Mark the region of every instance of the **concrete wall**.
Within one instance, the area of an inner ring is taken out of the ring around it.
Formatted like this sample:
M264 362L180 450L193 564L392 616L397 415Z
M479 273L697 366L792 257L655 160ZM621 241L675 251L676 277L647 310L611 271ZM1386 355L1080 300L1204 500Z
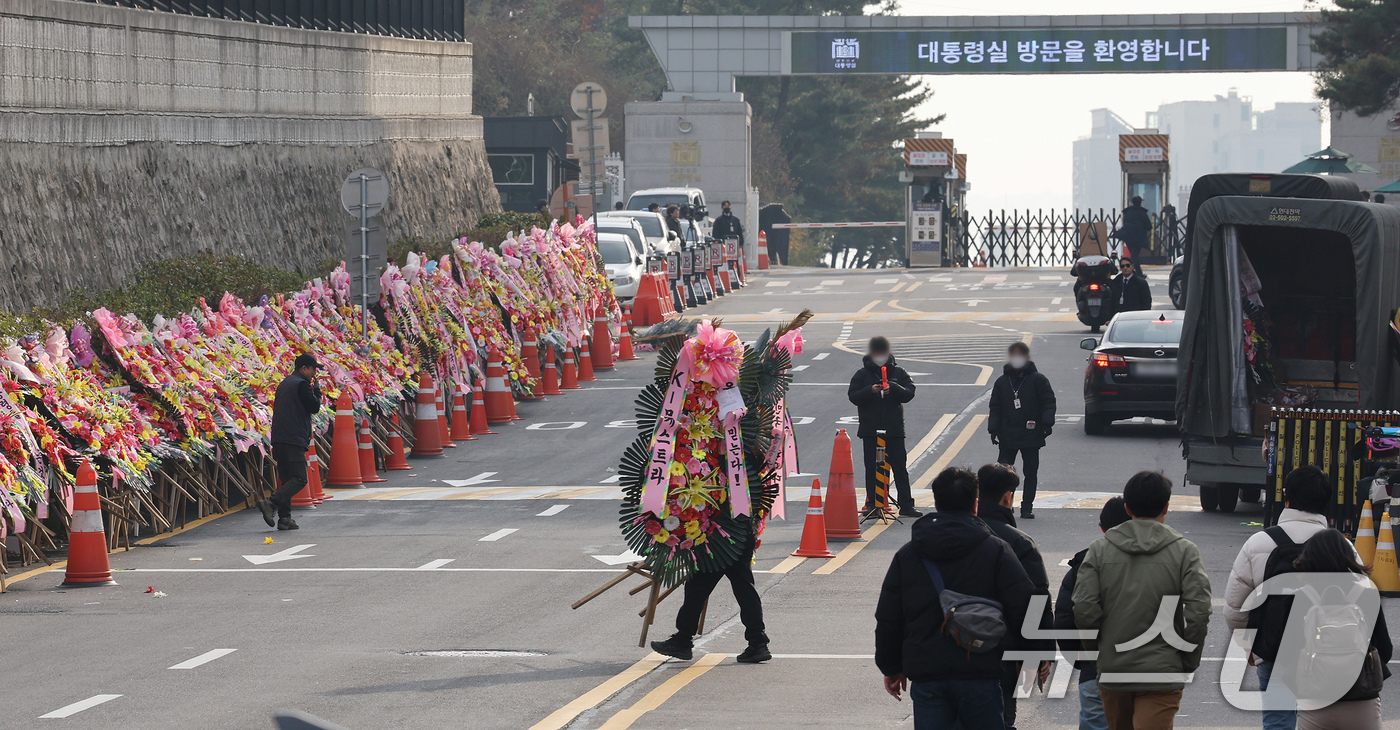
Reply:
M352 219L339 206L340 179L359 166L380 167L391 179L390 201L383 215L391 238L444 238L474 223L481 213L500 209L485 161L480 118L471 114L471 45L284 28L58 0L5 0L0 7L0 249L5 265L0 277L0 307L18 309L58 300L71 287L107 288L119 284L145 260L209 251L238 253L306 271L341 249L343 229Z
M1331 131L1330 146L1353 155L1353 159L1379 170L1381 174L1349 174L1345 176L1354 180L1362 190L1372 190L1400 179L1400 116L1392 112L1383 112L1367 119L1349 113L1333 112L1331 118ZM1387 202L1393 197L1400 203L1400 195L1387 194Z
M751 181L750 146L751 108L741 98L737 101L700 101L686 100L628 103L625 108L626 130L626 194L642 189L661 187L696 187L703 190L712 215L718 215L721 200L730 200L736 215L748 221L747 199Z

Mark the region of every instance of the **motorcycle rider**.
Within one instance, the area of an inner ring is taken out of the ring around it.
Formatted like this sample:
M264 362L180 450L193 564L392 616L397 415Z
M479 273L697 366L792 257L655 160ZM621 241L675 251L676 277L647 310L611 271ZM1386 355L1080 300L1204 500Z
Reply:
M1001 376L994 385L989 403L990 409L987 427L993 444L999 447L998 463L1014 465L1018 452L1023 459L1022 473L1024 477L1020 518L1034 520L1033 505L1038 485L1039 452L1052 432L1056 410L1056 400L1052 386L1031 360L1029 346L1022 340L1009 345L1007 363Z

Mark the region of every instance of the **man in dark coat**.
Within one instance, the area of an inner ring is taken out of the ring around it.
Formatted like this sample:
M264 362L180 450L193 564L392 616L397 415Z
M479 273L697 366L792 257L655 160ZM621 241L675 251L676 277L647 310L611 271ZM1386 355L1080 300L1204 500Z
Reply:
M316 371L321 367L313 355L303 354L294 359L295 370L280 383L275 393L270 434L273 458L277 465L279 486L270 497L259 501L257 505L269 527L276 525L278 530L294 530L300 528L291 517L291 500L308 482L307 452L311 441L311 417L320 411L322 397L319 386L316 382Z
M1080 671L1079 685L1080 709L1079 728L1086 730L1107 730L1108 726L1097 684L1097 667L1093 661L1081 660L1074 663ZM1073 593L1077 582L1079 568L1088 552L1087 548L1075 554L1068 563L1069 570L1063 579L1055 602L1053 628L1059 631L1077 631L1074 615ZM1131 519L1124 507L1124 502L1121 496L1110 498L1100 512L1099 521L1100 531L1105 532ZM1061 650L1066 656L1072 657L1085 650L1083 643L1076 639L1062 639L1058 642Z
M1038 485L1039 452L1052 431L1056 410L1055 394L1049 382L1030 359L1030 348L1024 342L1016 341L1008 349L1008 361L1001 376L993 386L987 425L992 442L999 447L998 462L1014 466L1017 453L1023 457L1024 487L1020 510L1021 519L1034 519L1033 505Z
M861 513L866 514L879 510L876 497L878 457L877 437L884 436L885 452L898 493L899 515L917 517L922 515L914 506L907 467L903 405L914 398L915 387L906 371L898 365L891 353L889 341L884 337L878 336L871 339L862 367L852 377L848 393L849 400L858 407L859 425L857 435L863 442L867 499Z
M715 220L712 226L712 236L718 241L723 242L730 238L737 238L742 247L744 234L742 225L738 217L733 214L730 201L726 200L722 202L722 212Z
M1116 303L1116 312L1149 310L1152 308L1152 297L1149 285L1145 276L1136 271L1135 262L1131 259L1124 259L1119 262L1120 276L1114 279L1111 285L1111 293Z
M767 243L770 259L774 265L789 265L789 248L791 229L783 229L773 228L773 224L780 223L792 223L792 217L784 209L782 204L776 203L761 207L759 214L759 224L760 230L766 232Z
M931 574L937 571L947 590L1000 602L1008 637L1019 636L1033 585L1011 549L977 515L977 476L963 468L948 468L934 479L932 485L937 512L918 519L911 528L911 540L895 554L883 583L876 610L875 663L884 676L884 689L897 699L908 686L917 730L942 730L959 724L969 730L1003 727L1003 704L1001 686L1003 646L984 653L970 653L942 630L945 615Z
M994 462L981 467L978 472L979 495L978 516L990 527L994 534L1009 545L1033 584L1035 595L1047 596L1040 627L1048 630L1053 622L1048 599L1049 585L1044 561L1033 538L1017 528L1012 506L1016 487L1021 483L1014 467ZM1004 662L1002 681L1005 726L1007 730L1015 730L1016 712L1016 692L1021 672L1022 662ZM1009 642L1003 648L1030 649L1038 648L1051 649L1050 645L1039 647ZM1051 665L1047 660L1038 668L1047 676Z
M666 206L665 213L665 222L669 231L681 242L685 242L685 235L681 225L680 216L680 206L673 204Z
M1122 241L1130 257L1136 261L1140 252L1148 246L1152 228L1151 215L1142 205L1142 197L1135 196L1130 199L1130 205L1124 208L1122 212L1122 222L1120 228L1113 233L1111 237Z

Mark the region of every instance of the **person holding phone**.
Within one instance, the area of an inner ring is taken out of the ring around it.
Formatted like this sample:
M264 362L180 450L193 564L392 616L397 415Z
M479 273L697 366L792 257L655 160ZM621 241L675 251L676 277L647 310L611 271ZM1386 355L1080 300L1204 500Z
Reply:
M858 436L863 443L867 498L861 514L878 510L876 473L880 462L877 451L879 432L883 431L886 461L890 464L892 479L897 487L900 516L918 517L923 514L914 506L907 467L903 405L914 398L915 387L906 371L895 362L888 338L878 336L871 339L862 367L852 376L847 397L858 409Z
M307 452L311 441L311 417L320 411L322 399L321 389L316 381L316 373L322 367L313 355L303 353L295 359L293 372L282 381L275 392L270 436L273 458L277 465L279 486L270 497L259 501L257 505L268 527L275 526L279 530L295 530L300 528L291 517L291 500L308 482Z

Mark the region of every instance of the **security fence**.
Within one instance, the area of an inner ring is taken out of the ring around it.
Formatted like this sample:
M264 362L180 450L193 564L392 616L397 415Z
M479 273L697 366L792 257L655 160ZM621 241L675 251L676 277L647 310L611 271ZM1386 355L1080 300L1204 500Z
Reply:
M964 214L951 218L948 235L951 244L948 254L953 264L960 266L1025 267L1069 267L1077 256L1082 235L1109 235L1120 226L1120 211L1100 209L1096 212L1091 210L1034 210L990 211L984 217ZM1141 253L1147 262L1169 263L1179 255L1185 238L1186 220L1173 215L1154 217L1153 233L1148 249ZM1121 250L1121 242L1109 238L1105 242L1114 254Z

